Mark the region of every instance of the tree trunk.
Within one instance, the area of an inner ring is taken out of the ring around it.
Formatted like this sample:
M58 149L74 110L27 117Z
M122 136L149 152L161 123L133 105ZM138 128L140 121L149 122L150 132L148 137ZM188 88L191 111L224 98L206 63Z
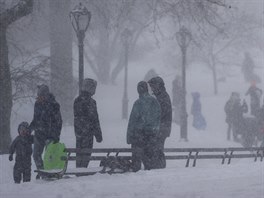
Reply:
M72 124L73 118L72 108L74 95L73 88L73 82L72 59L72 29L70 21L69 16L71 5L70 0L64 0L63 2L60 0L49 0L50 16L50 46L51 80L51 90L60 104L61 106L61 110L64 123Z
M11 76L8 57L8 48L6 35L8 26L14 22L27 15L32 12L33 4L33 0L21 0L11 8L5 10L0 13L0 153L8 153L9 147L11 141L10 128L10 122L12 107L12 89Z
M217 78L216 67L214 63L213 63L211 67L212 68L213 78L214 92L215 95L219 94L218 93L218 85Z
M0 135L1 133L0 140L0 153L8 153L8 149L11 141L10 128L10 121L12 106L12 94L11 77L9 64L8 57L8 50L6 37L6 33L7 29L1 25L0 26L0 55L1 59L0 64Z

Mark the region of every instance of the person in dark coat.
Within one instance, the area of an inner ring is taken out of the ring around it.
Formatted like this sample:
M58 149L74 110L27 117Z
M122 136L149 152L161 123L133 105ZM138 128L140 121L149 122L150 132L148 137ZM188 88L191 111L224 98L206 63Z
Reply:
M15 164L13 170L13 174L14 182L16 183L20 183L23 177L23 182L30 182L31 178L31 159L32 151L33 137L29 128L29 124L27 122L23 122L19 124L18 128L18 132L19 134L14 140L11 144L9 152L9 161L13 161L13 154L16 153Z
M192 122L193 127L199 130L205 130L207 123L206 125L206 121L203 115L202 114L201 110L202 108L200 100L200 93L198 92L194 92L192 93L193 101L191 108L191 113L193 116L193 124Z
M84 80L80 95L74 100L74 128L76 139L76 148L82 149L85 148L93 148L93 137L95 136L97 142L102 142L102 136L97 109L96 101L91 97L95 94L97 83L95 80L89 78ZM86 156L91 156L91 154L77 154L76 167L88 167L89 160L85 159Z
M234 141L238 141L238 134L242 134L246 127L245 124L245 120L243 116L243 113L247 113L248 111L248 107L244 99L242 106L241 103L241 101L239 93L233 91L230 98L225 105L226 119L227 124L228 122L228 137L226 138L230 139L230 134L232 129L233 135L233 139Z
M37 169L43 169L43 164L42 155L45 145L52 141L55 143L59 142L60 138L60 135L62 127L62 121L59 103L55 99L54 94L50 93L47 85L41 84L38 88L37 99L34 106L34 114L32 122L30 124L30 129L35 131L34 136L34 145L33 156Z
M156 167L152 165L155 163L157 155L157 148L156 144L157 138L159 131L161 110L158 101L148 93L148 86L146 81L140 81L137 86L137 90L140 97L134 102L132 110L129 119L127 131L127 143L130 144L133 149L137 149L132 154L132 168L135 172L141 169L141 161L143 162L145 170L148 170Z
M161 109L160 129L158 140L158 146L160 149L160 168L164 168L166 167L166 163L165 156L163 151L166 138L170 136L171 131L172 117L172 108L171 101L169 95L166 91L165 85L163 80L161 77L157 76L149 80L148 82L150 86L153 93L157 99L160 105Z
M172 83L172 103L174 112L174 116L173 120L176 124L180 125L180 114L182 101L184 92L182 87L181 78L180 76L176 76Z
M254 80L251 85L247 91L245 96L250 95L250 104L251 112L250 110L251 115L256 116L257 116L257 114L260 108L260 104L262 92L262 90L256 86L256 82Z

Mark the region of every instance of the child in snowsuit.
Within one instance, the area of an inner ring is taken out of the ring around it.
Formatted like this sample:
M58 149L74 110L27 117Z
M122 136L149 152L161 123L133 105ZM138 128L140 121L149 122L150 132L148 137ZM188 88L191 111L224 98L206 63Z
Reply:
M9 161L13 161L13 154L16 153L15 163L13 171L14 182L16 183L20 183L23 176L23 182L30 182L31 178L31 157L32 153L33 135L30 134L29 124L26 122L21 122L18 127L18 131L19 135L15 138L10 147L9 154Z

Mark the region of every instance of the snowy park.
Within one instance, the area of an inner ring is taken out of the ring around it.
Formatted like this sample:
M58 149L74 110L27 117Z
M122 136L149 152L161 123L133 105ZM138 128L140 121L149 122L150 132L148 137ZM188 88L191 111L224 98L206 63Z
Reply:
M225 105L234 92L239 96L239 103L246 102L249 111L243 113L243 118L260 118L252 114L251 97L247 93L252 84L262 91L259 97L260 109L264 110L264 73L263 0L145 0L96 0L0 0L0 198L7 198L134 198L264 198L264 160L258 157L231 159L230 164L226 163L222 164L222 159L197 159L195 168L191 158L189 167L185 167L187 159L166 160L166 168L145 170L143 164L138 172L128 171L116 174L100 173L100 161L90 161L88 168L76 168L76 161L69 161L66 172L89 171L99 171L95 174L87 176L64 175L61 179L37 179L35 157L31 154L31 181L18 184L14 182L14 167L17 160L10 160L10 145L18 135L18 127L21 122L31 123L36 112L34 105L39 96L38 85L47 85L60 106L62 117L62 127L59 139L68 148L76 148L76 135L74 107L74 100L82 93L82 83L87 77L97 82L96 92L92 96L96 103L103 141L97 141L97 137L93 136L93 148L132 148L127 142L127 134L129 119L135 101L139 98L138 83L144 80L151 71L163 79L166 91L173 103L173 80L178 77L184 82L185 95L180 99L185 101L186 120L185 140L182 136L183 125L175 122L175 108L172 104L172 119L170 136L166 138L164 148L239 148L248 147L243 142L243 134L238 134L237 141L233 135L228 139L228 126ZM206 124L201 128L194 127L193 104L194 93L200 93L201 112ZM80 5L87 10L88 21L84 32L79 33L74 14L79 14L77 9ZM264 139L254 138L249 147L261 147L264 143ZM155 98L155 94L148 83L148 93ZM38 133L33 129L32 136ZM35 142L31 148L34 152ZM128 114L124 118L124 110ZM124 104L127 100L127 110Z

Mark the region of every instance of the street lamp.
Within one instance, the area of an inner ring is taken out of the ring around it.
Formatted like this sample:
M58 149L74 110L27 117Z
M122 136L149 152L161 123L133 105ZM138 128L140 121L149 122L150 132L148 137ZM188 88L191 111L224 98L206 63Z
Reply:
M180 135L182 140L188 141L187 132L187 117L188 117L186 109L186 54L187 48L189 44L192 37L190 32L189 31L186 27L182 26L179 31L179 32L176 33L176 38L179 45L181 49L182 55L182 88L183 92L181 100L181 104L180 127Z
M122 33L121 36L121 40L124 46L125 51L124 74L124 91L122 103L122 119L128 119L128 101L127 90L128 72L128 61L129 45L131 41L132 37L132 34L130 30L126 28Z
M70 17L73 28L76 33L78 39L79 57L79 93L81 92L81 88L83 83L84 75L84 67L83 54L84 44L83 44L85 36L85 33L88 28L91 18L91 14L87 9L87 8L80 3L80 4L75 7L70 13Z

